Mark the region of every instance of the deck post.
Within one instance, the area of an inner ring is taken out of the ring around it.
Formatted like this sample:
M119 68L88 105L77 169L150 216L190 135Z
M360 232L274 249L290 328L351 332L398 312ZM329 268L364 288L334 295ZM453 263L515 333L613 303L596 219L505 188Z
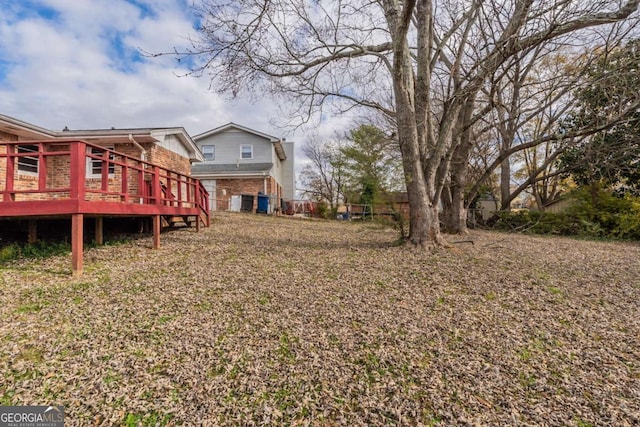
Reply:
M162 189L160 179L160 170L159 166L155 165L153 166L152 183L152 189L154 204L159 205L163 204L163 200Z
M160 247L160 239L161 223L161 219L160 215L154 215L153 218L153 248L155 249L159 249Z
M166 193L165 197L170 200L166 203L169 206L174 206L173 201L172 194L171 173L170 171L167 171L166 186Z
M28 243L31 244L35 244L37 241L37 221L33 219L30 219L28 223Z
M127 160L124 157L122 161L126 163L121 168L121 201L128 203L130 198L129 192L128 177L128 167L126 164Z
M15 167L16 157L11 156L15 151L15 147L11 144L6 145L7 160L6 167L5 192L3 196L3 201L11 201L15 200L15 193L13 193L14 187Z
M201 227L200 223L201 219L199 215L200 214L196 215L196 232L200 232L200 225Z
M103 222L103 217L97 217L95 221L95 236L96 244L99 245L103 245L104 243Z
M84 200L85 196L86 157L86 145L82 140L71 144L71 157L70 172L71 170L70 181L71 186L70 195L70 199Z
M72 249L72 273L74 277L82 276L83 270L83 228L84 214L72 214L72 235L71 239Z
M41 191L45 190L47 186L47 166L46 157L44 156L45 146L42 142L37 144L38 148L38 190Z

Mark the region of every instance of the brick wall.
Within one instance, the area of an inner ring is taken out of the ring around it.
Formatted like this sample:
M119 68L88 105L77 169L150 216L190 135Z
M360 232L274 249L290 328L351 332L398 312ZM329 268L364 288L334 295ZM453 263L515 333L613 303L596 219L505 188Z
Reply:
M67 154L63 156L57 156L47 157L46 161L47 179L47 188L67 188L71 186L70 173L70 158ZM47 147L45 145L45 150L50 151L66 151L70 150L70 145L54 145Z
M254 205L253 210L257 210L257 196L260 191L264 193L265 187L263 178L244 178L240 179L216 179L216 192L217 206L219 210L224 210L228 209L231 196L236 195L249 194L254 195ZM281 189L272 176L265 177L267 181L266 192L267 195L281 195ZM214 197L212 194L210 197Z
M39 184L37 175L31 175L18 171L17 163L16 161L14 176L14 188L22 190L37 190ZM6 187L6 175L7 159L2 159L0 162L0 188L5 189ZM16 135L1 131L0 132L0 141L18 141L19 137ZM35 195L27 194L16 198L16 200L29 200L42 199L42 195ZM6 146L2 146L0 149L4 153L6 153Z
M6 159L0 159L0 189L4 190L6 182ZM0 141L17 141L19 136L1 131L0 131ZM0 146L0 153L6 153L6 146Z
M142 144L147 150L148 161L163 167L186 175L190 175L191 167L190 159L154 144Z
M172 170L188 175L190 174L190 163L189 159L151 143L143 145L147 151L147 161ZM69 188L71 184L70 156L47 156L46 161L46 184L48 189ZM19 190L38 190L38 177L33 175L18 171L16 167L14 179L14 189ZM41 200L63 198L69 198L69 192L63 193L31 194L16 195L16 200ZM141 150L132 143L123 143L113 146L114 151L136 158L141 158ZM116 165L114 173L109 176L108 191L120 192L122 183L122 168ZM129 170L128 177L128 183L129 193L133 195L142 195L142 190L138 186L138 172L134 170ZM101 177L85 177L85 184L87 189L101 190L102 186ZM87 193L87 200L99 200L120 201L120 196L111 196L92 193ZM0 164L0 188L4 190L6 182L6 159L1 159ZM69 145L53 145L44 149L48 151L69 151ZM18 140L17 136L0 132L0 140ZM130 167L140 166L136 161L130 159L129 163ZM182 186L182 194L185 195L187 190L186 183ZM173 183L172 193L178 195L178 190ZM122 162L123 158L118 156L114 160ZM0 145L0 150L6 151L6 147ZM145 178L150 179L150 175Z
M48 189L56 189L69 188L71 184L71 175L70 158L67 154L62 156L46 156L46 185ZM18 171L16 167L14 179L14 189L19 190L38 189L38 177L33 175ZM68 198L70 192L62 192L58 193L28 194L16 195L16 201L29 200L42 200ZM121 182L122 168L116 165L114 172L109 178L108 191L121 192ZM118 152L139 158L140 150L132 144L117 144L112 148ZM137 195L141 194L138 187L138 172L134 170L129 170L128 179L130 194ZM85 185L87 189L101 190L102 186L101 177L85 177ZM90 200L99 200L120 201L120 196L110 196L93 193L87 193L86 198ZM70 145L55 145L45 146L45 151L69 151ZM0 188L4 189L6 161L4 165L0 165ZM128 162L131 167L140 166L137 162L132 160ZM116 156L115 161L123 161L122 157ZM5 150L5 147L0 147L0 150Z
M0 142L1 140L10 141L16 141L18 140L18 136L14 134L9 133L2 131L0 131Z
M137 159L142 159L142 152L138 147L130 143L124 143L122 144L115 144L114 150L118 152ZM128 173L128 186L130 194L138 195L142 195L143 191L139 188L138 179L139 174L137 170L130 169ZM128 160L128 166L138 168L142 165L134 160ZM116 166L117 182L121 185L121 168L117 167ZM123 161L122 157L116 160Z
M6 169L7 159L5 158L0 158L0 190L5 190L6 178ZM0 154L5 154L6 152L6 146L4 146L0 145Z

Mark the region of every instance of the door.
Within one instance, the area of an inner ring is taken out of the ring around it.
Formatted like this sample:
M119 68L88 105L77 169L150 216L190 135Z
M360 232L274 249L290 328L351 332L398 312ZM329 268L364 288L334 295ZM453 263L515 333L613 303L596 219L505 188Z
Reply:
M241 200L242 196L240 195L232 195L230 199L230 205L229 210L232 212L240 212L241 210Z
M201 180L202 183L205 189L208 191L209 195L209 202L210 206L209 207L210 211L215 211L217 210L216 187L216 180Z

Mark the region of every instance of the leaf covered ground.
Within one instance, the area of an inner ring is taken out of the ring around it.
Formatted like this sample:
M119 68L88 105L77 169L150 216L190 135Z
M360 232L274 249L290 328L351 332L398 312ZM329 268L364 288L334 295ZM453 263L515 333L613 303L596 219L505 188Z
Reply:
M395 232L373 225L301 220L240 214L218 214L211 227L198 234L190 228L162 234L162 249L152 251L150 238L86 251L84 276L70 278L70 255L0 266L0 405L65 404L68 426L105 425L507 425L628 426L640 424L640 246L636 244L596 242L473 231L471 243L453 243L453 249L425 252L394 245ZM464 239L449 235L450 243Z

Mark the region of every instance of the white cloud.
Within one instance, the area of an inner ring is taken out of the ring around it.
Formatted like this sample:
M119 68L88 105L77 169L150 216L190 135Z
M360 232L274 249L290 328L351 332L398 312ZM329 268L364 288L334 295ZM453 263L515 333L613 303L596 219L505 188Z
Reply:
M269 134L286 137L297 142L296 158L302 155L299 150L306 132L316 132L323 137L332 138L336 129L349 124L349 117L334 117L315 126L290 133L270 123L287 123L286 118L276 116L278 109L273 106L279 102L266 98L254 100L227 100L210 90L208 78L176 77L189 71L171 57L152 58L141 56L139 49L154 53L171 51L174 46L181 47L186 45L185 37L194 34L193 21L186 2L179 0L115 0L105 1L83 0L42 0L38 2L15 2L0 17L0 113L52 129L61 129L65 126L74 129L121 127L183 126L193 135L232 121Z
M58 13L59 19L56 20L59 26L77 31L80 34L84 34L92 36L98 35L107 31L113 31L126 32L132 30L139 19L141 12L136 6L124 0L94 1L96 0L44 0L41 2L43 7L53 9Z

